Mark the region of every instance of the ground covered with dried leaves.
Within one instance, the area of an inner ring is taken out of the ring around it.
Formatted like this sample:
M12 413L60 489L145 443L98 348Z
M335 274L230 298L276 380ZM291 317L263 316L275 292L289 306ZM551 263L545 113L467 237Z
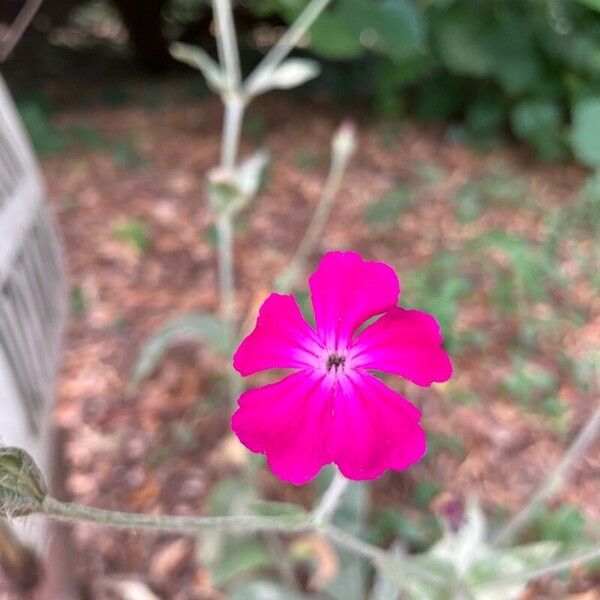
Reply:
M514 147L479 153L437 127L376 121L360 112L344 115L329 105L274 97L252 106L243 138L242 156L263 145L273 156L262 191L238 222L235 246L239 314L248 327L274 279L292 255L315 208L327 170L330 137L343 116L356 118L361 141L330 219L311 260L311 269L325 250L352 249L373 260L388 261L398 272L405 291L404 304L431 310L442 320L456 372L451 382L427 389L407 388L407 395L422 408L431 443L428 458L405 474L387 474L372 486L372 506L418 515L447 497L476 493L492 516L517 509L553 467L594 406L591 357L600 337L596 244L585 220L570 217L581 203L578 193L586 174L574 165L537 165L531 156ZM62 111L56 127L80 132L79 138L60 153L43 157L43 172L64 243L69 273L72 309L58 391L57 425L66 431L66 487L72 500L106 508L152 513L203 514L217 481L243 472L247 456L230 435L222 365L209 348L187 343L176 345L137 391L129 387L132 364L148 336L171 318L191 312L215 311L218 303L213 218L203 193L206 171L218 161L222 109L215 99L191 99L178 89L165 88L158 103L145 102L141 93L125 105ZM101 531L88 526L76 526L77 574L92 598L114 598L114 581L141 581L160 598L207 599L227 597L215 589L195 542L169 536ZM578 465L551 506L570 505L591 521L600 517L600 456L597 445ZM558 579L531 590L528 597L595 598L593 573L577 573L573 583ZM262 497L311 504L314 488L283 485L264 469L258 479Z

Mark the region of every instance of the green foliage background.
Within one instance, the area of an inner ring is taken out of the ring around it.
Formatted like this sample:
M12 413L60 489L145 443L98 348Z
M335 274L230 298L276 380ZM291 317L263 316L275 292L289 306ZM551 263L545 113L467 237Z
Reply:
M581 163L594 168L600 165L600 13L600 2L568 0L335 0L309 31L309 49L323 59L328 64L357 64L360 86L353 86L345 68L345 78L338 78L337 93L341 95L367 91L372 94L380 111L393 117L408 112L424 119L464 122L464 135L473 141L488 145L501 139L508 132L534 149L541 158L552 160L566 157L572 152ZM307 3L303 0L252 0L244 4L260 15L277 15L291 23Z

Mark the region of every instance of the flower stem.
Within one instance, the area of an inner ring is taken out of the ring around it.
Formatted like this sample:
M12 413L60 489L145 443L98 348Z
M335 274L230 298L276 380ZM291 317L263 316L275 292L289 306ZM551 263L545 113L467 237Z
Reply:
M233 17L233 12L230 0L213 0L213 13L217 29L216 34L216 39L220 62L225 71L228 89L230 91L237 90L240 86L241 80L241 76L238 46Z
M301 272L310 254L318 242L333 207L334 201L338 193L350 158L350 154L339 154L334 151L329 172L321 193L320 198L311 220L301 240L293 257L277 278L275 286L278 291L284 293L288 292Z
M402 556L396 556L329 524L323 526L312 516L223 516L205 517L148 515L107 510L71 503L65 503L48 496L44 499L39 512L52 519L63 522L81 522L119 529L132 529L195 536L200 532L211 529L241 533L265 532L270 533L297 533L314 531L323 535L337 546L371 561L376 567L401 586L404 574L409 574L433 586L443 586L446 582L444 578ZM518 572L490 582L490 586L517 581L528 581L562 571L577 564L600 558L600 545L576 554L562 558L534 570Z
M578 564L582 564L589 561L600 558L600 545L572 555L561 558L544 566L531 570L518 572L496 580L492 580L488 585L492 586L512 583L516 581L531 581L538 578L558 573Z
M72 503L61 502L47 495L42 504L39 512L49 518L63 522L80 522L118 529L127 530L132 529L194 536L200 532L211 529L241 533L264 532L295 533L312 531L322 534L338 546L372 561L377 567L389 572L395 569L413 574L434 585L439 585L443 581L437 576L412 563L391 556L384 550L361 540L346 532L330 525L321 527L312 516L224 516L202 517L166 515L149 515L108 510Z
M431 571L419 566L414 563L394 556L382 549L366 542L338 528L328 524L322 531L325 536L338 546L355 554L368 559L374 563L374 565L395 579L401 584L401 577L403 572L411 574L434 586L438 586L444 584L445 580Z
M246 87L251 88L254 81L265 78L277 68L306 33L310 27L331 1L332 0L312 0L287 31L276 43L250 75L246 82Z
M233 254L233 225L231 217L226 214L219 214L216 223L219 282L219 289L220 311L225 327L227 339L227 347L233 350L235 343L236 330L235 303L235 288ZM230 363L227 372L228 389L230 404L234 405L241 390L241 381Z
M221 94L225 109L221 144L220 167L227 170L233 170L236 165L245 107L241 92L241 76L237 38L234 26L232 8L230 0L213 0L213 12L217 28L216 36L221 66L226 73L227 89ZM218 213L216 222L220 313L226 328L228 348L234 349L236 332L233 227L232 217L226 212ZM233 406L241 390L241 382L230 364L227 373L230 402Z
M222 137L220 165L222 168L230 170L235 168L236 163L243 120L246 104L236 91L225 95L223 99L225 111Z
M68 522L85 522L120 529L127 529L148 530L187 535L194 535L203 530L210 529L215 529L239 532L274 531L293 532L312 530L313 526L310 520L305 517L233 516L198 517L169 515L165 516L122 512L106 510L72 503L65 503L58 501L51 497L47 497L44 501L42 507L42 513L53 519Z
M349 482L337 469L327 489L312 513L314 521L318 525L322 525L329 521L335 512L347 487Z
M516 513L496 535L492 541L495 546L506 544L526 525L536 508L551 496L559 488L564 484L570 470L580 459L596 438L600 430L600 406L592 414L588 421L582 428L562 459L542 484L538 490L518 513Z

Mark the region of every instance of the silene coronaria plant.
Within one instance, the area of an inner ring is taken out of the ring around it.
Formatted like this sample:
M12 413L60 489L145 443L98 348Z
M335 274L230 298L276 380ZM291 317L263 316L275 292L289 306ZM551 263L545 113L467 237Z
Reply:
M313 479L324 465L334 462L344 476L353 480L377 479L386 469L402 470L417 462L426 452L425 434L420 424L421 413L413 404L388 387L371 372L376 371L398 375L420 386L448 380L453 372L450 359L442 347L442 336L438 322L428 313L398 307L400 283L393 269L385 263L366 261L355 252L330 252L324 256L309 282L315 319L314 328L304 319L293 296L272 293L262 304L254 330L242 341L234 356L234 367L243 377L268 369L294 369L293 373L275 383L246 391L238 400L239 407L232 419L232 429L244 445L253 452L264 453L273 472L280 478L295 484L303 484Z
M270 468L280 479L300 486L312 480L324 466L333 463L339 470L311 511L260 513L252 508L254 477L252 470L243 478L245 489L224 515L191 516L126 513L58 501L51 496L32 458L21 449L0 447L0 518L40 513L57 520L87 522L119 528L153 530L194 536L207 530L257 535L272 542L277 533L317 532L338 547L370 561L377 573L373 598L396 597L399 591L419 600L457 598L516 600L528 582L600 557L600 546L583 542L581 549L553 560L560 546L552 542L512 545L538 507L560 486L569 470L593 443L600 429L600 408L596 408L556 467L526 504L497 531L489 534L483 512L475 501L457 504L451 519L443 518L444 534L431 548L418 555L402 554L402 539L386 550L331 522L350 480L373 480L387 470L403 471L421 459L427 450L420 410L380 380L378 373L397 375L423 387L450 379L452 368L437 320L426 312L398 307L400 284L394 270L386 263L366 261L355 252L328 252L309 279L315 325L306 322L294 297L288 294L316 249L356 143L352 127L345 126L333 137L331 166L311 222L295 254L274 285L281 293L272 293L261 306L254 330L242 340L233 356L233 367L244 377L275 368L294 371L277 382L245 391L233 369L228 370L229 400L238 402L230 427L248 450L265 455ZM238 341L233 252L233 219L256 196L268 156L262 151L240 162L239 144L245 108L253 98L272 89L290 89L318 75L318 65L310 59L288 58L290 52L304 37L331 0L308 0L296 20L246 79L242 78L231 0L212 0L219 59L218 63L202 49L177 43L172 50L175 57L202 71L209 85L221 95L225 109L220 165L208 182L208 193L216 224L220 306L218 318L204 313L174 320L152 338L138 359L133 379L138 381L149 374L172 340L194 338L213 345L224 356L230 356ZM269 587L269 592L231 596L238 598L289 598L298 594ZM277 550L277 561L290 560L290 556ZM276 538L270 547L283 548Z

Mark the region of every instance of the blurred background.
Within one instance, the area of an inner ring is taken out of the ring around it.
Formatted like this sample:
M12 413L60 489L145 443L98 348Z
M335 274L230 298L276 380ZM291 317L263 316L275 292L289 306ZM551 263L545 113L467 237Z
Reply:
M412 553L427 549L441 533L436 516L448 503L476 493L493 525L520 506L555 464L597 403L600 327L600 22L598 0L336 0L317 21L293 55L314 58L323 66L320 76L297 90L269 93L250 106L244 125L241 154L265 147L272 156L258 197L236 223L236 267L239 315L249 325L277 275L293 254L315 207L328 167L331 135L348 117L357 123L360 143L308 272L327 249L351 249L394 266L403 284L402 305L430 311L439 319L456 369L452 381L425 390L406 384L400 389L423 410L430 448L425 460L405 474L387 474L357 495L353 515L370 541L384 545L400 537ZM41 165L51 208L58 222L68 269L70 312L54 415L65 442L61 477L69 499L102 507L151 513L222 514L250 460L231 437L222 361L207 346L183 342L172 347L134 391L130 384L133 365L149 337L174 316L215 311L218 305L214 218L204 197L206 171L218 163L223 107L198 73L172 60L168 48L172 40L190 42L217 56L210 3L200 0L46 0L2 70ZM237 554L211 555L211 542L76 527L74 576L87 598L131 598L113 583L133 580L151 594L134 598L225 599L240 579L273 571L277 556L254 543ZM570 475L569 481L547 506L538 510L519 540L557 540L569 548L597 530L600 511L599 449L597 443ZM248 0L234 3L244 73L256 65L306 3L287 0ZM302 547L287 545L300 587L326 590L340 577L340 563L327 543L313 540ZM593 564L564 578L546 578L528 589L523 598L598 599L600 569ZM257 477L260 497L310 506L320 482L299 488L283 484L264 468ZM2 0L0 22L10 24L23 2ZM360 580L344 600L366 599ZM307 307L307 287L299 284L296 296Z

